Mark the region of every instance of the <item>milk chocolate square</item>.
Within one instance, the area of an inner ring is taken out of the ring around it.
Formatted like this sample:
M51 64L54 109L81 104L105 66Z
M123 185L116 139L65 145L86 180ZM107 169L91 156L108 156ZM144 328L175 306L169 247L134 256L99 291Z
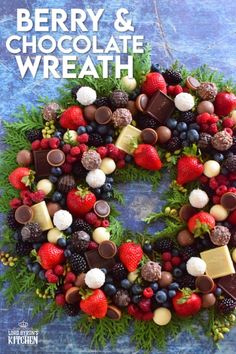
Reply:
M123 128L119 135L117 140L115 144L119 149L127 153L128 154L132 154L134 149L132 147L132 140L137 139L135 140L139 139L141 132L140 130L131 125L127 125L127 126Z
M228 247L226 246L227 245L223 246L208 250L200 253L201 258L206 262L206 274L212 278L213 279L223 277L235 273L234 265L233 264Z
M217 283L218 286L226 293L236 301L236 274L230 274L232 275L225 276L219 279Z
M91 250L84 253L86 260L90 269L95 268L106 268L107 270L111 270L111 269L115 264L115 258L106 259L100 256L97 249L93 249L95 250Z
M48 163L47 159L47 155L50 150L35 150L37 151L33 151L34 167L36 174L36 178L47 177L50 175L51 170L52 166Z
M159 90L151 97L149 101L146 109L146 113L148 114L159 122L159 123L164 124L169 117L171 116L174 111L175 107L174 101L169 97Z

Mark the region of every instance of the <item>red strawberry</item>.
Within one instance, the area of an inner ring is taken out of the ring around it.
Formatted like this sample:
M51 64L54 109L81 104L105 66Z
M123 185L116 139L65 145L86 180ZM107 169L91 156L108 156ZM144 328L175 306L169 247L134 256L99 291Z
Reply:
M183 156L178 160L177 167L177 179L176 179L178 184L183 185L187 183L195 180L199 178L203 172L204 167L197 157L193 156Z
M210 214L206 212L202 211L199 212L191 217L190 218L188 221L188 227L189 231L195 235L196 237L201 235L212 230L215 226L215 218Z
M133 242L127 242L122 244L119 248L119 257L121 261L130 273L136 270L143 256L143 251L141 245L137 244Z
M157 150L152 146L148 144L139 144L137 148L135 149L134 154L134 159L136 164L141 167L145 169L152 170L157 170L161 169L162 165L162 163L158 154Z
M178 291L176 295L173 297L172 302L176 314L182 317L186 317L197 314L201 308L202 304L202 300L200 296L195 293L193 293L190 289L186 288L185 288L180 291Z
M26 189L27 186L29 185L30 179L31 170L29 168L25 167L17 167L9 176L9 181L12 186L17 189L21 190Z
M84 298L82 295L82 299L80 303L80 307L82 311L91 316L97 318L103 318L106 316L108 305L107 299L103 291L99 289L98 289L91 291L91 292L86 298L86 294Z
M236 109L236 95L232 94L234 93L226 92L221 92L217 94L217 95L214 102L215 109L215 113L220 116L226 116L232 111L235 109Z
M80 126L86 126L87 124L85 120L84 119L82 109L78 106L72 106L70 107L62 113L60 120L60 124L63 128L68 129L75 130Z
M55 245L51 243L47 242L42 244L38 251L38 255L39 261L43 269L49 270L50 269L54 268L56 265L61 264L65 261L64 252L62 249Z
M94 194L86 189L79 188L75 189L77 188L71 190L67 195L67 206L69 211L74 215L78 217L83 216L87 213L92 209L95 202L96 202L96 198Z
M166 94L167 92L166 83L164 78L160 73L156 72L151 72L146 75L146 78L142 85L142 92L150 96L159 90Z

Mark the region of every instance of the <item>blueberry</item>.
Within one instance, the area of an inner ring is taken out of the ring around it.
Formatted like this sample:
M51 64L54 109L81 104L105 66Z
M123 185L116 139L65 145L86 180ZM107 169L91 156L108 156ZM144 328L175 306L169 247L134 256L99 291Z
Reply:
M179 250L177 249L172 249L171 253L173 257L179 256Z
M183 142L182 140L182 147L188 147L189 146L189 142L184 140Z
M109 135L105 137L105 142L106 144L110 144L114 141L113 140L112 136Z
M108 296L112 296L116 294L117 290L115 286L113 284L107 283L104 285L104 291Z
M14 239L18 241L22 240L22 237L20 232L15 232L13 236Z
M82 126L80 126L77 130L78 135L80 135L86 133L86 127Z
M223 222L223 226L224 226L228 228L232 227L231 226L231 224L229 222L225 221Z
M58 178L56 176L52 175L51 174L48 178L50 181L51 182L54 184L58 181Z
M100 269L106 276L107 272L107 269L105 268L100 268Z
M40 270L38 274L39 278L42 280L46 280L45 273L45 271L44 270Z
M111 185L114 181L114 178L112 177L108 177L110 176L106 177L106 183L111 183Z
M150 286L155 293L157 291L159 287L158 283L154 282L150 284Z
M105 125L100 125L97 127L97 131L100 135L104 136L102 135L107 135L108 129L109 128Z
M94 129L96 129L98 124L97 125L96 121L92 121L90 124L90 126Z
M58 176L57 177L62 175L62 171L60 167L52 167L51 172L51 174L56 175L54 176Z
M32 271L32 264L30 263L31 264L27 264L27 268L31 273Z
M142 298L142 296L140 295L135 295L132 297L132 301L134 304L138 304Z
M62 148L65 144L65 142L64 141L60 141L60 147Z
M155 295L155 298L158 303L163 303L167 300L167 296L165 292L162 290L158 291L157 292Z
M113 283L113 279L112 276L108 275L107 275L105 279L105 283Z
M62 139L63 136L61 131L57 131L52 135L57 138Z
M195 129L194 130L200 131L200 126L196 123L191 123L188 127L189 130Z
M62 198L62 194L60 192L56 191L55 191L52 196L51 199L53 202L59 202Z
M130 289L130 288L132 285L132 283L127 279L123 279L121 282L121 287L125 289Z
M186 123L184 122L178 122L176 127L177 131L181 132L186 131L188 127Z
M183 271L187 270L186 269L186 264L185 263L181 263L179 266L179 268Z
M31 260L30 257L25 257L25 261L26 265L29 264L31 264Z
M110 183L105 183L102 188L104 192L108 192L112 190L112 184Z
M67 258L71 256L71 251L68 249L67 248L64 252L64 256Z
M174 137L178 137L179 135L179 133L176 129L172 131L172 134Z
M151 243L144 243L143 247L143 251L148 254L150 254L152 251L153 250L152 245Z
M114 137L115 135L115 130L114 129L110 127L108 130L107 135L110 135L108 136Z
M112 193L110 192L103 192L101 195L101 199L108 200L112 198Z
M98 197L101 195L101 189L99 188L95 188L93 191L97 198Z
M161 68L160 69L160 64L156 63L158 64L153 63L151 66L151 72L160 72Z
M61 247L66 247L67 246L67 242L65 238L61 237L63 238L59 238L57 241L57 245Z
M171 307L171 304L167 301L163 303L162 306L162 307L169 308Z
M168 286L169 291L170 290L178 290L179 288L179 284L176 282L174 282L172 283Z
M64 233L67 235L73 234L72 233L72 229L73 228L69 227L65 230L64 229Z
M131 290L134 295L138 295L142 293L143 289L142 288L139 284L136 284L132 285L132 286Z
M187 133L186 132L182 132L179 136L181 140L185 140L187 136Z
M182 270L180 268L176 267L177 268L174 268L173 272L173 276L177 278L181 277L183 274Z
M36 274L38 274L41 269L41 267L39 263L37 262L35 262L31 267L31 271Z
M87 125L86 127L86 131L87 133L91 133L95 130L94 129L91 125Z
M65 197L62 197L62 198L59 202L62 207L65 207L66 203L66 201Z
M221 174L226 175L228 174L228 172L227 168L223 167L221 169Z
M191 142L193 143L198 141L199 139L199 134L197 130L195 129L190 129L187 133L187 139Z
M219 163L221 163L224 159L224 155L221 153L218 152L213 155L214 160L218 162Z
M132 162L133 161L133 157L130 155L126 155L125 157L125 161L128 163Z
M174 290L169 290L168 292L168 296L169 298L173 298L176 294L176 291Z
M33 246L34 249L37 250L41 247L41 243L34 243Z
M177 125L177 120L173 118L169 118L168 120L167 118L166 125L169 129L175 129L175 128Z
M217 297L220 297L222 293L222 292L221 288L217 287L214 292Z

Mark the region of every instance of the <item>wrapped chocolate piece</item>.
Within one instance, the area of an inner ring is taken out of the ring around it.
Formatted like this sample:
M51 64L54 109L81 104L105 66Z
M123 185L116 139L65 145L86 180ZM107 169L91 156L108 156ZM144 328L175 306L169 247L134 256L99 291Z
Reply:
M226 293L235 300L236 300L236 274L232 274L232 275L225 276L219 279L217 283L218 286Z
M33 151L34 169L35 170L37 179L41 179L40 178L49 176L51 171L52 166L48 163L47 158L48 152L51 150L35 150L37 151Z
M166 121L171 115L174 111L175 107L174 101L169 97L162 92L161 91L157 91L152 97L148 103L146 110L147 111L145 112L158 121L162 124L165 124Z
M31 207L33 210L33 218L32 222L35 222L39 224L43 232L50 229L54 227L53 226L50 215L49 214L45 201L43 201L41 202L36 204Z

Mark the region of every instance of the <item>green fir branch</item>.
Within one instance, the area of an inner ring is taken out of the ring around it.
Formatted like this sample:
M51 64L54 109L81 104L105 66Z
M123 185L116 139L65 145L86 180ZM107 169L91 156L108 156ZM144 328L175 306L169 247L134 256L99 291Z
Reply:
M119 203L119 204L124 205L125 205L125 201L123 193L118 190L118 189L113 187L113 199Z
M166 219L165 222L165 226L163 230L159 231L154 234L154 239L162 238L163 237L167 237L173 239L174 242L176 242L176 235L177 235L179 231L183 230L186 226L187 225L183 222L179 221L179 222L175 220L175 221L168 219Z

